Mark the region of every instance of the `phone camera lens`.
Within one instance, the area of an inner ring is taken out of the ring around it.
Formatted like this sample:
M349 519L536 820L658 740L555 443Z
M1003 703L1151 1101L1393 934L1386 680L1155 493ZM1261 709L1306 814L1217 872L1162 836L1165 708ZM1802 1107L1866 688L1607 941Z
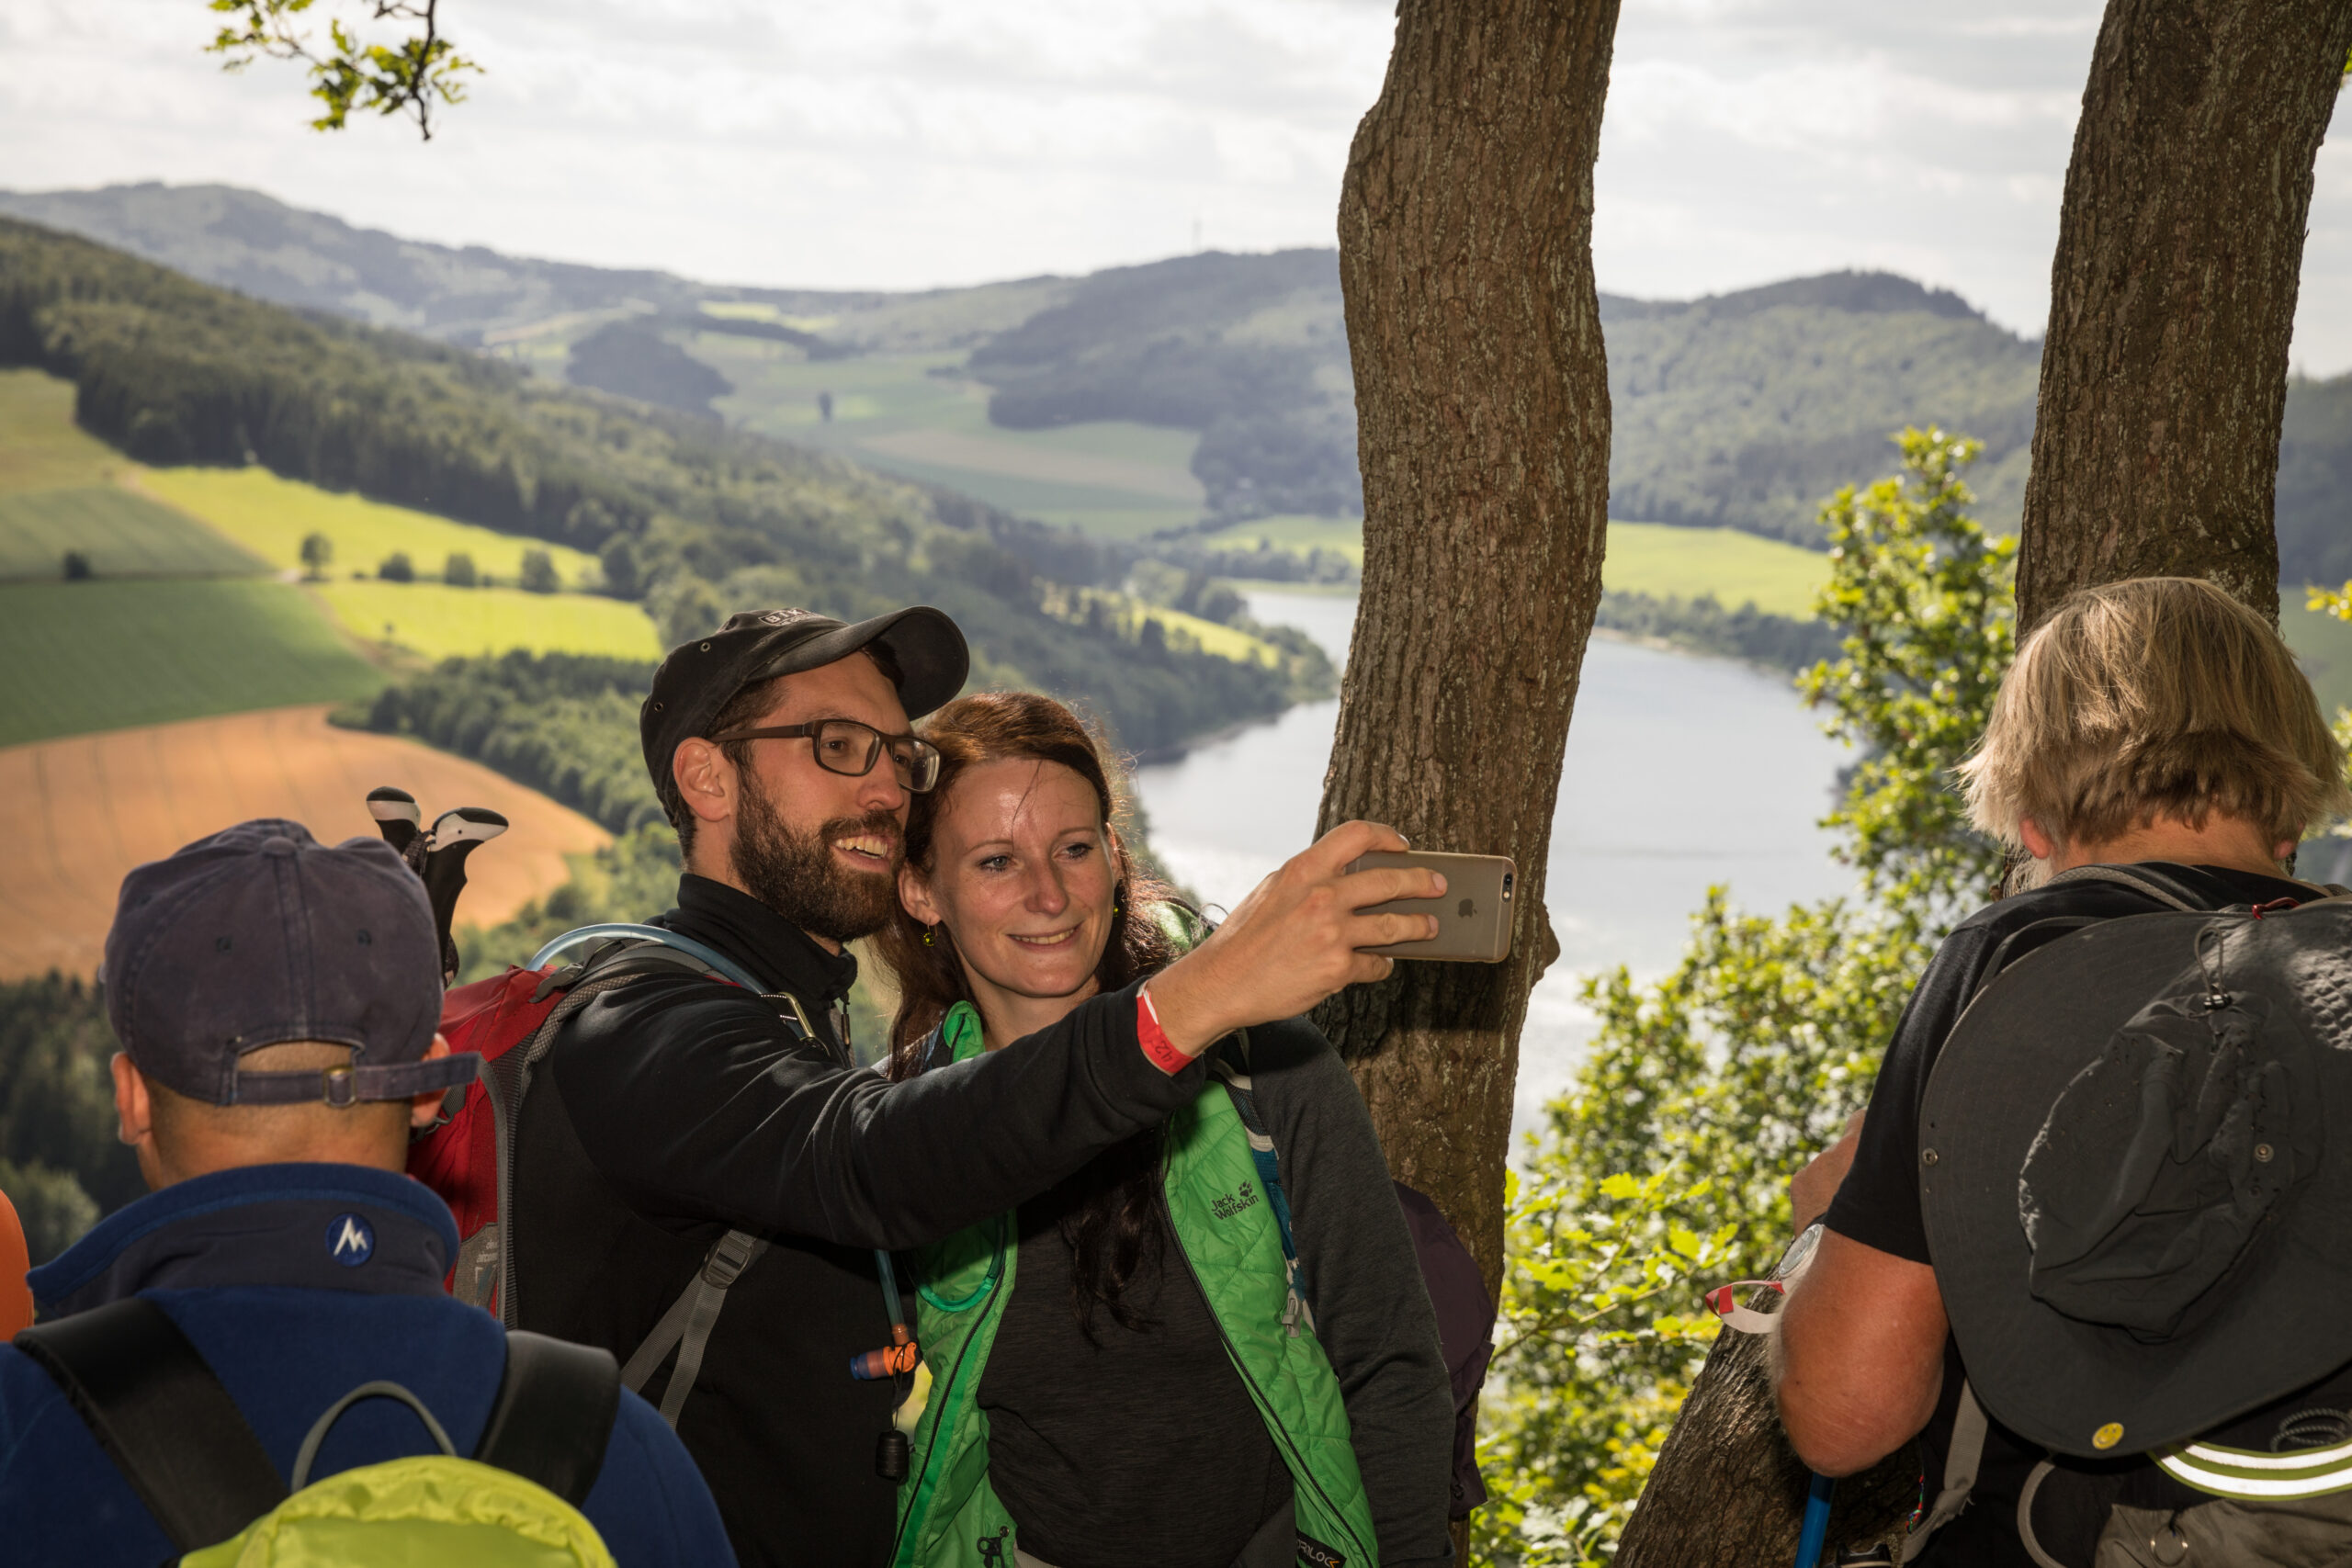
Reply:
M1511 897L1515 874L1506 872L1503 876L1501 886L1502 897L1507 899Z

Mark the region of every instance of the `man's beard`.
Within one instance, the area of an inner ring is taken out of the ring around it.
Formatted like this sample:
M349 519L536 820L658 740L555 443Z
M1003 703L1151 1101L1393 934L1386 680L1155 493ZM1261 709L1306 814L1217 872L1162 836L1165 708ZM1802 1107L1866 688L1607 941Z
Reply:
M872 934L888 922L896 908L897 848L903 840L897 814L880 810L865 817L831 819L809 835L797 834L784 823L760 784L746 775L730 860L735 874L753 897L809 935L842 944ZM835 861L831 840L863 833L883 837L895 851L888 868L865 874Z

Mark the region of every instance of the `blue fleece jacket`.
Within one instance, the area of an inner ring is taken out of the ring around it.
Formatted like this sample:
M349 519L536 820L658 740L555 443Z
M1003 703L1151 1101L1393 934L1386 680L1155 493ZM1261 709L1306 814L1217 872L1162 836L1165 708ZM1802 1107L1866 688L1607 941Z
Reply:
M458 1240L449 1213L435 1194L406 1177L354 1166L287 1164L229 1170L167 1187L108 1217L67 1252L28 1276L44 1320L141 1293L164 1309L221 1380L284 1477L312 1423L336 1399L366 1381L390 1379L414 1392L444 1425L459 1455L473 1450L502 1378L505 1341L496 1320L444 1294L441 1283ZM51 1378L19 1350L0 1347L0 1556L12 1562L151 1568L174 1549ZM583 1509L624 1568L731 1565L735 1560L709 1492L680 1442L644 1401L625 1390L601 1471ZM352 1407L333 1429L313 1466L312 1479L398 1457L435 1451L416 1416L394 1401L368 1400Z

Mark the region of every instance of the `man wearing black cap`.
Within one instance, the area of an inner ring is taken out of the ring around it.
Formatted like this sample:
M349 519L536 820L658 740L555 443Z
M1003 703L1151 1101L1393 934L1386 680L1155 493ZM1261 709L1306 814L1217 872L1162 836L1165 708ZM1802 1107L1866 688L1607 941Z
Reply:
M679 837L684 866L676 907L658 921L757 980L761 994L675 970L643 974L594 998L557 1036L516 1122L511 1224L514 1322L631 1357L700 1279L729 1282L687 1392L671 1388L675 1360L656 1369L642 1392L673 1411L746 1563L881 1564L891 1554L896 1482L876 1454L906 1385L852 1377L852 1360L889 1343L892 1318L872 1248L910 1248L1016 1206L1197 1095L1196 1056L1236 1027L1292 1016L1351 982L1385 976L1390 964L1355 949L1434 934L1427 917L1356 914L1369 905L1440 889L1420 871L1340 874L1362 852L1404 847L1388 829L1350 823L1283 869L1206 943L1153 981L1148 1007L1134 988L1089 1000L1055 1028L984 1058L896 1085L852 1065L843 1005L856 969L842 945L879 929L893 905L908 795L931 786L938 759L909 724L956 694L967 672L962 635L940 611L914 607L850 626L799 609L745 614L668 655L641 712L645 761ZM724 1245L729 1233L758 1238L748 1263Z
M222 1500L204 1461L240 1447L235 1430L198 1429L153 1345L201 1356L266 1458L260 1483L283 1487L315 1422L355 1387L397 1382L434 1415L459 1455L476 1452L512 1361L498 1323L443 1292L458 1240L448 1209L402 1171L412 1126L431 1122L447 1089L474 1077L477 1057L451 1055L438 1034L440 946L425 890L389 846L370 838L328 849L291 821L259 820L219 832L127 877L102 971L109 1018L124 1050L112 1062L120 1129L154 1192L111 1216L29 1279L47 1324L0 1353L0 1550L9 1562L146 1567L234 1535L250 1521L232 1507L207 1529L164 1501L159 1523L152 1468L136 1489L120 1464L122 1429L110 1428L111 1454L80 1412L94 1385L44 1333L104 1325L97 1370L180 1418L161 1423L166 1463L203 1505ZM647 1404L623 1393L581 1506L622 1565L725 1563L729 1551L711 1498L683 1449ZM433 1449L417 1415L372 1398L332 1424L308 1471L313 1480Z

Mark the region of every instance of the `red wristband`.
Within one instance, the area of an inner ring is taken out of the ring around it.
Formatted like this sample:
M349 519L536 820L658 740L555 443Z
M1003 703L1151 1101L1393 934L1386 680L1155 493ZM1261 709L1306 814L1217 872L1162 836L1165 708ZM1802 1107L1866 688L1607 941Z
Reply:
M1147 987L1137 993L1136 1027L1139 1043L1147 1057L1165 1074L1173 1077L1192 1065L1192 1060L1171 1043L1161 1028Z

